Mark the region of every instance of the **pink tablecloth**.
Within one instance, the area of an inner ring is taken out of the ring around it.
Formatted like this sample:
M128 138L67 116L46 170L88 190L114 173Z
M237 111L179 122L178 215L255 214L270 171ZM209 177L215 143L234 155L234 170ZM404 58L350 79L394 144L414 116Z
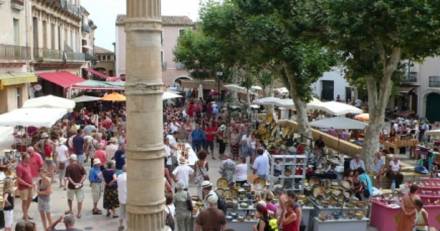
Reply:
M372 225L378 229L378 231L396 231L397 227L397 221L400 208L391 208L381 202L377 201L372 201L371 219L371 225Z
M372 201L371 221L371 225L372 225L378 229L378 231L396 231L397 227L397 223L399 218L399 214L400 208L391 208L387 205L379 201ZM429 214L428 221L430 227L434 227L440 230L440 205L426 205L425 208Z

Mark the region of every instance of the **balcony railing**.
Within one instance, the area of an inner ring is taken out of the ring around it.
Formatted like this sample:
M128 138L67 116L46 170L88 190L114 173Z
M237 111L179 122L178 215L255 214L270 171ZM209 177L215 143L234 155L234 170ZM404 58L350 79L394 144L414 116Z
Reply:
M66 62L73 61L84 61L85 57L83 53L79 53L67 51L63 51L47 49L43 48L44 49L39 48L41 49L34 49L34 58L37 60L45 60L66 61Z
M410 83L414 83L417 82L417 72L408 72L410 73L406 73L402 80L402 82Z
M8 45L0 44L0 59L15 60L24 60L30 58L30 49L27 47L18 46L12 45Z

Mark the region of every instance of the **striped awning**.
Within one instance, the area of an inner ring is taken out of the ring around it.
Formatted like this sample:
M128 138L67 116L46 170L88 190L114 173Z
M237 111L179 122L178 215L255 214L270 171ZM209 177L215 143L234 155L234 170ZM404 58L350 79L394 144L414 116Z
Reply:
M27 72L23 72L25 73L8 73L0 74L0 89L2 89L6 86L19 85L19 84L32 83L37 82L37 76L33 73Z

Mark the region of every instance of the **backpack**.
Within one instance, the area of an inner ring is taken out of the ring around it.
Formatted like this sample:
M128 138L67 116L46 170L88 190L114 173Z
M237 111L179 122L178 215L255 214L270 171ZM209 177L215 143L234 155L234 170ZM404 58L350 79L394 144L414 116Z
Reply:
M217 207L224 212L225 215L227 211L227 205L223 197L221 197L216 191L215 193L217 194L218 198Z

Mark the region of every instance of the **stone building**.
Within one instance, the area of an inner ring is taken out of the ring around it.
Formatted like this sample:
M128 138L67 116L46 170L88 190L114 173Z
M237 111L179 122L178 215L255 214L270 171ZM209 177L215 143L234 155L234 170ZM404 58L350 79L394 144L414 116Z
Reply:
M115 57L114 52L111 51L107 49L101 47L95 46L94 51L94 55L96 59L96 65L94 65L94 69L108 76L114 76L115 74Z
M182 64L174 62L174 56L173 51L177 43L179 37L185 30L194 28L194 23L188 16L162 16L162 38L161 42L162 46L161 54L162 70L162 75L163 83L167 86L172 85L177 79L181 78L190 79L188 72ZM126 75L126 37L124 27L124 23L125 15L119 15L116 20L116 76Z
M1 24L0 29L0 113L6 112L18 108L22 106L24 102L28 97L28 91L30 84L37 81L35 74L31 72L29 65L31 61L31 54L30 43L31 27L27 26L31 20L28 13L31 9L30 1L18 0L8 0L6 1L0 1L0 20Z

